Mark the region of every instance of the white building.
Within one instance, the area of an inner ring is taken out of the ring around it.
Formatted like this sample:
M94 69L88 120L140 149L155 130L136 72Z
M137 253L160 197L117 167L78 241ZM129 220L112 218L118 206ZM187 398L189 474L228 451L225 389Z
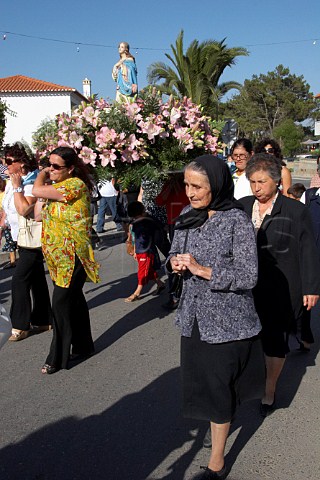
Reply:
M0 78L0 100L5 103L15 115L6 114L6 127L4 143L11 144L17 141L26 141L31 147L32 143L32 135L38 128L42 120L55 118L57 114L65 113L70 114L72 108L87 100L86 97L73 88L31 78L22 75ZM85 79L86 88L85 92L90 95L90 89L88 86L89 79Z

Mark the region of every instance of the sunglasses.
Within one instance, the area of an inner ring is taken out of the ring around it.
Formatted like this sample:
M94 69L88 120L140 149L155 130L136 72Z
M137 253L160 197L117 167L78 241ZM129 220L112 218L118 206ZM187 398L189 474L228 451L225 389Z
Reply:
M270 153L270 154L274 153L274 148L266 148L264 149L266 153Z
M8 166L12 165L14 163L19 163L20 161L21 160L16 160L8 158L5 159L5 164Z
M54 170L58 170L58 171L69 167L59 165L55 163L49 163L49 167L51 168L51 166Z

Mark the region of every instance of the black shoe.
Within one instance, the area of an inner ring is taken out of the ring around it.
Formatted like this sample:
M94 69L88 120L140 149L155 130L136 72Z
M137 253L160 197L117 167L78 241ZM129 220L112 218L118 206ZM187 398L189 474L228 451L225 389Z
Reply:
M199 467L201 468L205 470L205 471L203 474L198 480L225 480L228 475L227 469L225 465L221 470L216 472L212 470L208 467Z
M43 375L44 374L50 375L55 373L59 370L55 366L47 364L43 364L41 371Z
M272 414L275 410L275 399L271 405L260 403L260 413L263 418L265 418Z
M14 268L16 267L16 263L14 262L9 262L5 264L2 268L3 270L8 269Z
M174 310L178 308L179 304L179 300L174 300L170 299L167 303L162 305L163 308L167 310Z
M206 448L211 448L212 444L211 429L210 425L205 435L203 442L203 447Z
M106 233L106 231L107 230L103 229L99 231L97 230L96 229L96 233L101 234L102 233Z
M84 360L88 359L94 355L95 354L94 350L93 352L87 353L74 353L70 354L69 359L71 361Z

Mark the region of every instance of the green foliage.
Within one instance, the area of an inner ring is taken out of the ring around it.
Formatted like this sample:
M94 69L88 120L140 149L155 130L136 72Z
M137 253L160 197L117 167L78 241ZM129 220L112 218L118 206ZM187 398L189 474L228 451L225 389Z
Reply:
M251 80L246 80L240 93L234 96L230 101L225 104L224 113L227 117L233 118L238 122L240 134L255 140L265 136L273 136L274 129L281 124L284 120L289 119L295 122L304 120L314 113L316 107L316 103L313 96L310 92L310 88L302 76L297 76L290 73L289 69L279 65L273 71L266 74L254 75Z
M48 144L53 137L57 134L58 130L57 121L50 119L44 119L40 124L37 130L33 133L32 138L33 142L32 145L36 150L41 152L45 150L48 146Z
M184 54L183 37L184 33L182 29L177 38L175 45L171 45L172 55L166 53L165 55L174 67L169 66L162 62L156 62L151 65L148 70L148 80L152 85L156 84L157 88L162 92L179 98L188 97L195 103L203 106L205 114L215 116L218 111L218 106L222 96L232 88L241 89L241 85L236 82L227 82L219 84L220 79L225 69L235 64L236 57L241 56L247 56L248 52L245 48L239 47L227 48L224 38L222 41L209 40L199 43L198 40L193 40ZM156 83L163 80L162 84Z
M292 156L296 154L300 150L301 146L301 142L304 136L304 132L302 127L300 125L296 125L292 120L288 119L283 121L279 126L274 129L273 133L274 137L279 143L283 152L284 156Z

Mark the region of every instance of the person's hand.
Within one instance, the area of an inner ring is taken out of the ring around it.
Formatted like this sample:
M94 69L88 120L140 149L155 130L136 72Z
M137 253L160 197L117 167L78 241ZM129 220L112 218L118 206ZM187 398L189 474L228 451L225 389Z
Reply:
M181 265L180 263L177 257L178 256L174 256L172 257L171 257L170 261L172 269L172 272L177 273L181 273L186 270L186 267L183 267L182 263Z
M13 188L17 188L21 186L21 177L22 175L19 171L18 173L14 173L10 175L10 178Z
M187 253L183 254L178 254L177 257L178 260L183 269L188 269L193 275L197 275L199 273L199 269L200 265L198 263L191 254Z
M319 299L319 295L304 295L303 298L303 305L308 308L306 309L309 310L316 305Z
M114 68L118 68L116 69L120 68L123 63L124 60L122 59L118 61L114 66Z
M135 94L137 93L137 84L132 84L132 93Z

